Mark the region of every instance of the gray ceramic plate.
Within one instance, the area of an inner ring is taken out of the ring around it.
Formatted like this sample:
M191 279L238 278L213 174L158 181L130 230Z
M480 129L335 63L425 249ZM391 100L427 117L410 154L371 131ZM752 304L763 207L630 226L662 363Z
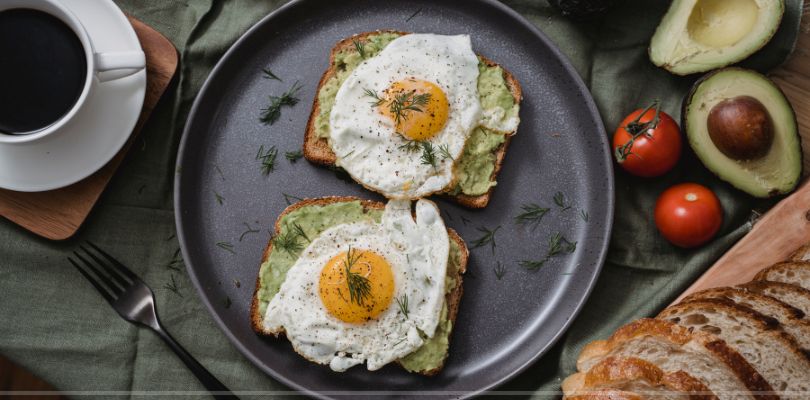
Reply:
M216 321L238 349L262 370L293 388L326 397L356 390L381 390L394 397L428 393L437 397L461 397L483 391L507 380L539 358L560 337L588 296L603 262L609 238L613 209L612 167L605 132L591 97L572 67L543 34L516 13L496 1L482 0L383 2L367 0L337 2L311 0L290 3L259 22L228 51L211 74L191 110L178 155L175 201L178 234L189 274ZM496 229L496 247L473 248L447 367L437 376L430 378L407 373L394 365L372 373L359 366L341 374L303 360L286 341L257 336L250 328L248 313L261 256L276 217L288 204L283 194L300 197L350 195L379 200L377 195L337 178L334 172L301 160L293 164L284 159L283 152L301 150L303 134L318 81L327 67L329 50L335 42L352 34L379 29L471 35L474 50L502 64L515 75L524 88L520 128L510 147L491 202L484 210L468 210L439 198L446 224L460 232L469 245L482 235L478 228ZM270 127L259 123L259 110L266 105L268 95L282 93L296 81L303 83L298 106L284 109L280 120ZM520 260L539 259L547 253L549 238L558 232L577 244L575 253L554 257L538 271L528 271L517 264ZM514 223L524 203L535 203L552 209L535 229ZM260 145L279 149L275 171L264 177L255 156ZM284 82L264 79L260 71L269 66ZM565 211L552 200L557 191L565 196ZM499 280L493 270L500 263L506 272ZM233 245L232 251L216 245L225 242ZM248 227L262 229L257 233L245 233Z

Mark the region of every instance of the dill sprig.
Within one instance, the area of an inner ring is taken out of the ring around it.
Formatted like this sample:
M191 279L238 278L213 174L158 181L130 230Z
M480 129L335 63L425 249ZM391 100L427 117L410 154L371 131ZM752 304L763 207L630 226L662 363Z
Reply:
M364 92L366 96L372 97L375 100L370 103L372 107L377 107L383 104L384 103L384 99L380 97L377 93L369 89L363 88Z
M214 191L213 191L216 200L219 205L223 205L224 201L224 197L219 194L218 192Z
M260 121L266 125L271 125L277 121L280 117L282 107L286 106L290 107L296 105L300 100L296 97L297 93L302 87L297 80L287 91L280 96L269 96L269 105L265 108L261 110Z
M226 180L224 175L221 169L218 164L214 164L216 172L218 173L224 183L225 179Z
M170 274L170 282L166 283L163 287L168 290L172 292L180 297L184 297L179 293L179 290L174 274Z
M302 227L297 223L293 223L293 232L299 237L304 239L308 242L311 242L311 240L306 234Z
M267 175L275 170L275 162L277 155L278 151L276 147L272 146L266 150L262 144L259 149L255 158L257 160L261 160L261 171L263 175Z
M448 144L444 144L439 146L438 145L438 149L440 156L441 154L442 159L447 159L454 160L453 156L450 153Z
M408 298L407 294L404 294L400 297L395 299L399 307L401 313L404 315L405 319L409 319L409 307Z
M263 68L262 71L265 79L269 79L273 80L282 81L279 77L272 72L269 68Z
M297 255L304 247L302 243L299 240L300 237L298 233L293 230L289 230L283 234L278 235L272 239L274 247L286 252L291 256Z
M223 301L223 306L227 309L229 309L231 307L232 303L231 298L228 296L227 295Z
M364 44L359 41L355 39L352 39L353 43L356 50L358 52L362 59L366 59L366 54Z
M566 203L566 198L564 194L562 192L558 191L559 192L556 192L553 198L555 204L559 207L564 211L572 207Z
M531 270L537 270L553 257L560 254L570 254L575 251L577 242L572 242L565 238L562 234L558 232L550 237L547 253L543 259L537 260L525 260L518 263L525 268Z
M256 228L257 229L253 229L247 222L243 222L243 224L246 228L246 229L239 237L239 241L241 242L247 234L256 233L260 232L260 229Z
M588 222L589 220L589 216L588 212L584 210L580 210L580 216L584 222Z
M472 248L478 248L486 245L490 245L493 255L496 247L495 237L497 232L501 227L500 225L493 230L491 230L485 227L478 227L477 230L482 233L482 236L472 242L473 245Z
M303 157L303 151L299 150L300 151L285 152L285 158L292 163L294 163Z
M357 263L362 255L355 251L350 246L343 264L347 278L347 282L350 295L350 301L362 306L371 293L371 285L369 279L351 270L353 266Z
M412 111L419 112L423 112L422 106L426 105L429 101L431 97L430 93L417 94L413 91L408 92L395 95L389 106L390 112L394 115L396 124L399 125L400 121L407 119L407 112Z
M215 244L217 245L217 246L235 255L234 246L232 243L228 242L219 242Z
M463 215L460 217L464 226L467 226L471 221Z
M431 165L435 172L437 168L437 162L435 150L431 142L426 141L422 141L421 144L422 151L421 158L421 164L426 165Z
M413 140L405 139L405 143L399 146L398 145L398 149L403 149L409 152L415 152L420 150L421 148L421 144L422 142L415 140Z
M542 207L534 203L528 203L521 206L523 212L517 215L515 218L516 223L521 224L533 224L533 230L537 226L544 216L550 209Z
M500 261L498 261L493 269L493 271L495 275L498 280L501 280L506 273L506 269Z
M285 193L282 193L283 197L284 197L287 204L288 205L290 205L294 202L290 200L301 201L304 199L299 197Z

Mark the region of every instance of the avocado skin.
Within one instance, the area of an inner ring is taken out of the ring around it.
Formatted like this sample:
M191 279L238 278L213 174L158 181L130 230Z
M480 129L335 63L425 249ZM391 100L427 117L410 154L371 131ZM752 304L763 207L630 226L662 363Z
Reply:
M681 127L686 135L688 143L706 168L713 172L717 177L744 192L748 193L741 185L733 179L729 179L722 171L718 171L711 163L702 159L695 148L696 143L688 128L689 111L689 107L695 99L694 96L702 84L717 74L736 71L754 74L772 83L773 88L780 94L787 99L783 91L778 86L765 76L756 71L738 67L727 67L718 69L704 75L693 84L689 91L684 97L681 107ZM798 129L795 133L798 147L799 147L798 173L798 177L792 185L789 190L773 190L763 196L750 193L753 197L768 198L773 198L793 191L798 185L801 180L804 161L804 156L801 146L801 138L798 134ZM794 126L798 127L795 111L791 108L789 113L792 117L792 122ZM775 137L786 133L775 131L774 133ZM708 131L706 135L708 138Z
M587 20L602 16L615 4L616 0L549 0L549 3L558 10L563 16L578 20Z

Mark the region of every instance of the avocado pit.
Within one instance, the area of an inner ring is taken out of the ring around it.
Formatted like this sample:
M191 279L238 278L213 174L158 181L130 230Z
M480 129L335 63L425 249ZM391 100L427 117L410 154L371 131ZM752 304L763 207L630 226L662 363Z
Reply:
M739 96L724 100L712 107L707 120L707 130L712 141L721 152L728 157L737 160L751 160L761 158L767 154L774 140L774 129L773 122L765 106L758 100L750 96Z

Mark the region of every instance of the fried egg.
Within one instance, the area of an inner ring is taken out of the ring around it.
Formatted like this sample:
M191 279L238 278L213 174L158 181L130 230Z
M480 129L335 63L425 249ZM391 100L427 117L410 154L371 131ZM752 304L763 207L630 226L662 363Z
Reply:
M330 116L330 145L336 156L336 164L344 169L359 183L390 198L399 199L416 199L447 189L454 181L453 166L460 156L472 131L483 118L477 85L479 73L478 59L474 52L468 35L449 36L430 34L409 34L395 39L377 55L362 62L347 78L338 90ZM486 120L496 120L495 116L489 116Z
M426 200L418 200L413 218L410 200L393 200L387 204L379 223L367 221L338 225L328 229L312 240L289 271L279 291L269 302L264 319L265 328L275 331L284 330L295 351L311 361L329 365L334 371L342 371L365 362L369 370L374 370L413 352L436 332L444 300L444 291L449 250L449 237L436 204Z

